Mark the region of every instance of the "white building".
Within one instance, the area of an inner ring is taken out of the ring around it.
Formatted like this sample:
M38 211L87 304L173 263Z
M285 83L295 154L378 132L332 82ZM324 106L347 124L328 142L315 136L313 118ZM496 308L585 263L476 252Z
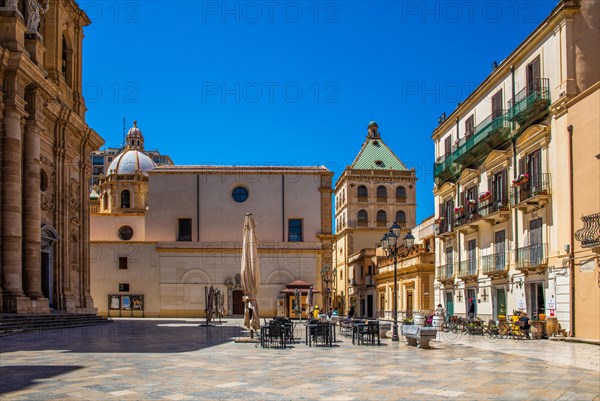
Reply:
M540 314L557 317L563 328L570 331L571 313L571 269L569 263L573 227L569 220L568 113L565 107L568 101L598 82L598 4L597 0L571 1L561 1L544 22L500 64L467 99L434 130L435 156L435 199L437 221L435 303L443 303L450 313L466 315L471 302L477 315L484 319L497 318L499 314L512 314L513 310L525 310L535 319Z

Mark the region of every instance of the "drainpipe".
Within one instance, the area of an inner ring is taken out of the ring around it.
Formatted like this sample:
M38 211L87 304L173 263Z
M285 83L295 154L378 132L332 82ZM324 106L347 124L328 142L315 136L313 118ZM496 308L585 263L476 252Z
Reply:
M569 125L567 128L569 135L569 167L570 213L570 243L569 256L570 278L570 289L571 297L570 295L571 331L571 337L575 337L575 281L574 242L574 224L575 220L574 215L574 194L573 190L574 186L573 161L573 125Z
M515 254L514 256L515 262L518 262L518 250L519 246L518 229L518 211L519 210L515 209L514 230ZM512 139L513 163L513 179L517 179L517 173L518 163L517 156L516 141L514 137ZM516 93L515 86L515 75L514 66L510 67L511 74L512 88L512 94L513 104L515 97ZM516 202L516 193L517 189L513 188L513 198ZM514 133L516 126L513 120L511 129Z

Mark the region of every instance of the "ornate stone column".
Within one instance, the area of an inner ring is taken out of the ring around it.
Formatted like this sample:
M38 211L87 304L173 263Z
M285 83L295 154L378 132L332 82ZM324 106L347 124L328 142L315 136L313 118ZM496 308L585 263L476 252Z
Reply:
M33 299L42 299L41 280L41 203L40 182L40 129L37 108L41 107L38 89L34 86L29 86L26 90L27 111L29 114L25 128L25 134L23 138L23 217L22 221L23 233L23 288L26 294Z
M29 298L24 297L22 286L22 179L21 173L22 151L21 117L25 115L24 102L19 94L20 90L16 71L7 71L5 78L6 90L5 99L2 156L2 232L1 238L2 242L2 280L3 310L7 312L22 312L27 311Z

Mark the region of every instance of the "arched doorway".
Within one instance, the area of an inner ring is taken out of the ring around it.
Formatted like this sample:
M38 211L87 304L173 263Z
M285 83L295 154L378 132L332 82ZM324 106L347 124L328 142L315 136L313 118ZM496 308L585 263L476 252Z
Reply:
M55 309L53 278L53 249L55 244L59 239L58 234L54 228L48 225L42 225L41 234L41 282L42 292L45 298L47 298L49 303L50 309Z
M243 291L239 290L234 290L232 293L233 314L235 315L239 315L244 314L244 312Z

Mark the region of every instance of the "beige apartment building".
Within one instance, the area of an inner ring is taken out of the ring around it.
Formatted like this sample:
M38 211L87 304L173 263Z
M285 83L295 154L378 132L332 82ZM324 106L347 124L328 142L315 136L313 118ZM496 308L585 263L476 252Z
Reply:
M321 291L321 271L327 263L332 245L331 220L332 173L324 167L213 166L157 166L145 152L143 134L135 125L127 135L127 145L108 167L107 176L99 176L99 187L93 194L91 222L91 260L92 292L97 308L102 315L119 316L203 316L206 304L205 291L212 286L225 295L225 315L243 315L243 305L240 279L243 220L246 213L252 213L255 218L260 260L261 278L258 299L261 316L270 317L290 314L294 286L313 286L315 291Z
M376 122L372 121L368 126L368 134L358 154L351 165L347 167L337 181L335 187L335 213L336 235L331 259L333 264L332 272L333 288L332 305L342 314L347 312L350 306L354 305L356 312L363 316L374 317L377 313L377 293L374 285L375 265L370 261L376 245L394 222L400 225L405 233L415 225L416 193L416 173L414 169L409 170L383 141Z
M103 139L88 126L85 120L86 105L82 93L82 59L84 28L91 22L74 0L52 0L48 2L0 1L0 195L1 212L0 217L0 311L14 313L47 313L53 310L70 313L96 313L90 290L88 187L91 172L90 153L102 145Z
M394 265L394 258L386 256L384 250L380 247L376 249L377 261L374 279L377 293L379 317L393 320L394 269L396 269L397 308L399 321L405 318L412 318L415 312L430 314L435 310L434 299L434 270L435 254L434 250L435 242L434 217L432 215L410 230L415 239L412 249L400 249Z
M593 244L574 243L573 236L579 226L573 223L574 212L588 217L598 212L598 112L597 92L600 75L600 63L597 48L600 39L598 27L600 6L597 0L563 0L539 26L448 116L443 118L433 134L435 149L436 260L435 303L442 303L451 314L466 315L471 307L477 316L486 319L525 310L535 320L543 313L547 318L557 318L562 328L573 335L579 335L572 321L581 313L581 325L598 328L597 254ZM594 276L596 285L585 285ZM570 154L571 137L574 153Z

